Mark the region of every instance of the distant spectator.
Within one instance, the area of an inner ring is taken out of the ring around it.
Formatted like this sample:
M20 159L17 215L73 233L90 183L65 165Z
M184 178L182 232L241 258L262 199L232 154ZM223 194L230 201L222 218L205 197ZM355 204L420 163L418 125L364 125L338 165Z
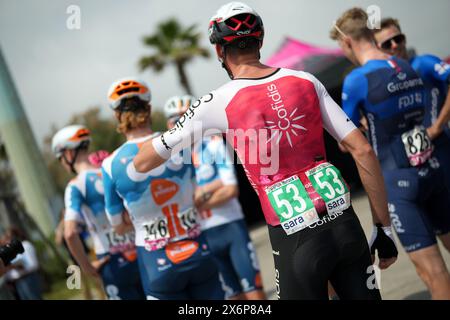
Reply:
M41 280L39 272L39 264L34 246L31 242L27 240L25 235L17 228L10 228L6 234L5 241L10 243L13 239L17 239L22 242L24 249L24 253L17 256L7 268L10 269L6 275L8 280L14 284L18 297L22 300L41 300L42 298Z

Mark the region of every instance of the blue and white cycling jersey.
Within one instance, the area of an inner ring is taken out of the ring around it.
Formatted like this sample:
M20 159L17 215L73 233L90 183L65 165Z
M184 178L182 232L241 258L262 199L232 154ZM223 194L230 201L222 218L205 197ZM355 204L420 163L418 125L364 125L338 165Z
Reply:
M204 138L201 142L195 144L193 150L193 160L197 184L201 187L214 181L220 179L223 185L238 185L233 165L233 159L230 155L222 138L217 136ZM244 218L241 207L236 197L218 207L202 212L201 226L203 230L208 229Z
M432 147L422 134L415 131L415 127L421 125L424 117L424 88L423 81L406 61L393 57L388 60L370 60L364 65L353 70L345 79L343 87L343 109L357 127L360 123L361 112L366 116L369 127L369 139L373 148L377 155L383 170L394 170L398 168L408 168L416 160L416 165L421 164L431 155Z
M444 103L449 89L450 81L450 65L444 62L436 56L430 55L414 56L410 61L411 65L424 81L425 89L425 102L426 112L424 120L424 124L427 128L436 121ZM450 129L447 127L445 131L450 138Z
M423 81L406 61L395 58L389 60L372 60L350 73L344 81L343 94L343 109L354 123L358 126L361 112L367 117L369 129L369 139L380 161L383 173L389 203L388 207L393 225L404 248L408 252L416 251L436 244L436 236L450 232L450 216L447 211L450 203L441 164L437 158L435 150L426 133L423 123L425 111L425 95Z
M102 167L105 191L106 210L112 225L119 225L122 221L122 212L128 211L136 232L136 245L144 247L150 251L161 249L171 242L189 238L196 238L200 233L200 227L197 213L193 206L194 188L195 190L194 170L192 164L184 164L181 156L173 158L164 164L146 173L138 173L133 163L133 159L139 151L139 145L157 134L128 141L116 150L111 156L104 160Z
M100 169L91 169L80 172L77 177L70 181L65 190L65 221L75 221L86 224L93 241L95 253L99 255L110 253L111 254L121 253L129 250L134 249L134 233L131 232L123 236L117 235L114 231L106 216L104 201L104 189Z

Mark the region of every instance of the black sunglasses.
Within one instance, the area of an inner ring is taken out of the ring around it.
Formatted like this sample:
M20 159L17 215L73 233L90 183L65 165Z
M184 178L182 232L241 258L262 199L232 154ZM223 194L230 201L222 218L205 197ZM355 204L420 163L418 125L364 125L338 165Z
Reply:
M388 50L392 48L392 42L393 40L396 44L400 44L404 42L405 40L405 35L403 34L399 34L397 35L384 41L380 46L382 49L387 50Z

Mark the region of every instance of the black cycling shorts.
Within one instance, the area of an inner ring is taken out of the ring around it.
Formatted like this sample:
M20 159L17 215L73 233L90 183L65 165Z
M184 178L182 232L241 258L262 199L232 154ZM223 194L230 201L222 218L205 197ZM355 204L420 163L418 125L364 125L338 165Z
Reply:
M343 212L330 216L326 216L318 222L294 234L288 236L281 226L269 226L269 233L275 265L276 285L276 291L278 299L318 300L328 300L327 282L330 281L340 299L377 300L382 299L377 288L368 243L359 221L352 207Z

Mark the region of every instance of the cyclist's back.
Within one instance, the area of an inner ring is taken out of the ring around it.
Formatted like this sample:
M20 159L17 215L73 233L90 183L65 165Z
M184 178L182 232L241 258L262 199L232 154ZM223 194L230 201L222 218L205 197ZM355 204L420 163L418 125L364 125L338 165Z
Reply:
M323 136L323 127L339 142L355 127L329 95L321 83L309 73L281 68L262 78L246 79L236 79L205 96L191 106L179 122L184 124L182 128L180 124L155 140L155 147L163 154L169 154L189 130L194 130L195 120L201 119L203 130L216 129L227 133L227 141L234 141L234 147L255 190L259 195L267 224L280 225L279 220L265 194L265 188L297 173L305 171L314 165L317 159L325 160L325 150ZM242 105L251 105L253 108L246 108L244 117L242 117ZM213 111L214 117L207 116Z
M113 153L111 157L105 160L103 167L106 195L107 211L113 224L120 224L123 211L128 210L136 232L136 244L138 251L138 259L145 292L148 299L218 299L223 298L215 266L210 256L210 251L208 245L200 233L200 227L197 221L197 213L193 207L193 165L184 165L181 158L173 159L165 164L147 173L143 174L136 172L132 161L139 149L139 145L153 136L148 136L128 141Z
M368 267L372 264L366 240L360 224L351 207L349 191L338 169L326 161L323 134L323 127L338 141L347 146L357 162L358 168L362 173L370 167L371 175L362 175L363 184L372 186L367 190L374 205L374 222L378 225L375 234L386 262L386 267L395 261L396 251L391 237L385 194L379 165L371 147L338 105L330 97L321 83L308 73L284 69L275 69L262 65L259 60L264 31L260 16L252 9L244 4L232 2L222 7L210 21L210 40L216 47L217 55L223 66L233 80L202 98L191 106L172 129L143 146L133 163L139 171L149 170L168 159L172 153L201 139L203 133L207 135L225 133L228 143L234 147L250 181L258 194L269 229L275 264L278 297L285 299L327 299L327 282L329 279L342 299L379 299L379 291L366 285Z
M95 253L98 259L109 256L109 261L102 267L100 271L105 289L109 299L143 299L144 295L142 290L140 277L136 259L136 254L134 242L134 231L121 236L115 233L106 216L104 201L103 186L100 169L89 169L79 173L75 178L70 181L66 189L65 196L66 209L65 210L65 221L76 221L80 223L86 224L94 246Z

